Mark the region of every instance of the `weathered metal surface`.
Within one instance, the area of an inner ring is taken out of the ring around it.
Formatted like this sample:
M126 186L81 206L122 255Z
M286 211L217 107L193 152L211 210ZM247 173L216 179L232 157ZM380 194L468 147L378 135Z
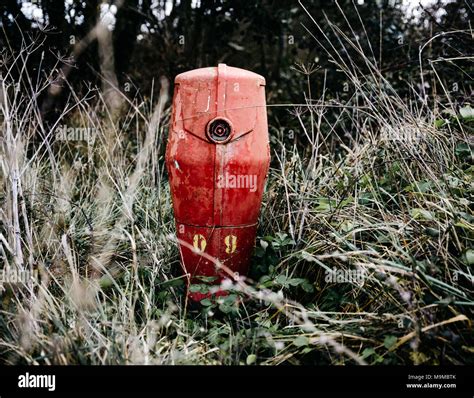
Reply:
M183 267L195 282L195 276L217 276L218 283L225 275L217 271L212 261L203 257L202 252L219 259L225 266L240 274L247 274L255 239L256 227L261 205L262 195L270 161L264 85L264 78L252 72L219 64L219 66L194 70L178 75L175 80L172 117L166 154L166 161L169 177L178 237L196 249L192 250L181 244L181 256ZM195 294L191 298L198 299L203 297Z

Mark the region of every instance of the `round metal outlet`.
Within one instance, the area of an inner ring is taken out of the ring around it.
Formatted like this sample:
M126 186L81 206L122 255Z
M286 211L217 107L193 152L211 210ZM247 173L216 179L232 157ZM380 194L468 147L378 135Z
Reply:
M227 118L218 117L211 120L208 124L206 130L208 138L212 141L216 143L225 143L230 139L232 131L232 124Z

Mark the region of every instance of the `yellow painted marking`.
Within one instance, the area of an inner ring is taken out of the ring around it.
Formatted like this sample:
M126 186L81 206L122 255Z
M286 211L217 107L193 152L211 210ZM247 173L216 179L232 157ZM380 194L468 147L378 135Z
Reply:
M229 235L225 237L224 241L226 245L226 253L230 254L235 252L235 251L237 247L237 237L233 235Z
M195 234L193 238L193 245L195 249L199 252L204 252L207 244L206 240L203 235L197 234Z

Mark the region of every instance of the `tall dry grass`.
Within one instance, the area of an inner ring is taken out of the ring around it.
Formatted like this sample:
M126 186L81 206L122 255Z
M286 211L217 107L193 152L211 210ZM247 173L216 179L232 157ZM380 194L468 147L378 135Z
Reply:
M354 88L353 101L337 103L307 96L307 103L293 109L300 126L297 136L305 142L305 150L289 141L287 132L271 130L273 160L265 196L251 278L225 284L231 295L193 308L185 299L170 202L163 157L169 117L169 83L162 78L160 98L120 98L125 105L119 118L98 89L81 96L73 91L54 125L45 124L38 105L38 96L51 89L55 76L30 76L25 65L37 48L33 43L18 54L4 54L6 67L1 74L0 227L1 270L29 276L27 281L2 283L0 313L0 356L2 363L55 364L223 364L472 363L474 349L472 329L473 307L473 192L472 119L463 117L451 101L434 105L413 91L413 102L400 98L370 56L363 56L364 65L354 65L328 41L321 44ZM75 133L88 132L90 140L58 140L58 132L65 128ZM332 26L342 44L364 54L359 42ZM335 125L344 119L356 133L344 138L334 134ZM303 80L311 72L302 67ZM336 114L336 123L327 116Z

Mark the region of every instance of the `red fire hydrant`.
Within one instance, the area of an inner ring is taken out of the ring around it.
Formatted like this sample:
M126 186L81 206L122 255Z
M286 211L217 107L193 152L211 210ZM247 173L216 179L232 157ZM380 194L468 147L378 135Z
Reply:
M257 223L270 159L265 94L265 79L260 75L241 69L219 64L218 67L201 68L180 74L175 80L172 115L166 154L166 160L183 268L190 276L190 283L201 283L199 276L216 277L214 283L220 283L222 279L231 277L221 268L217 270L215 259L237 275L245 275L248 271L250 260L255 242ZM199 300L209 295L200 293L189 293L190 299Z

